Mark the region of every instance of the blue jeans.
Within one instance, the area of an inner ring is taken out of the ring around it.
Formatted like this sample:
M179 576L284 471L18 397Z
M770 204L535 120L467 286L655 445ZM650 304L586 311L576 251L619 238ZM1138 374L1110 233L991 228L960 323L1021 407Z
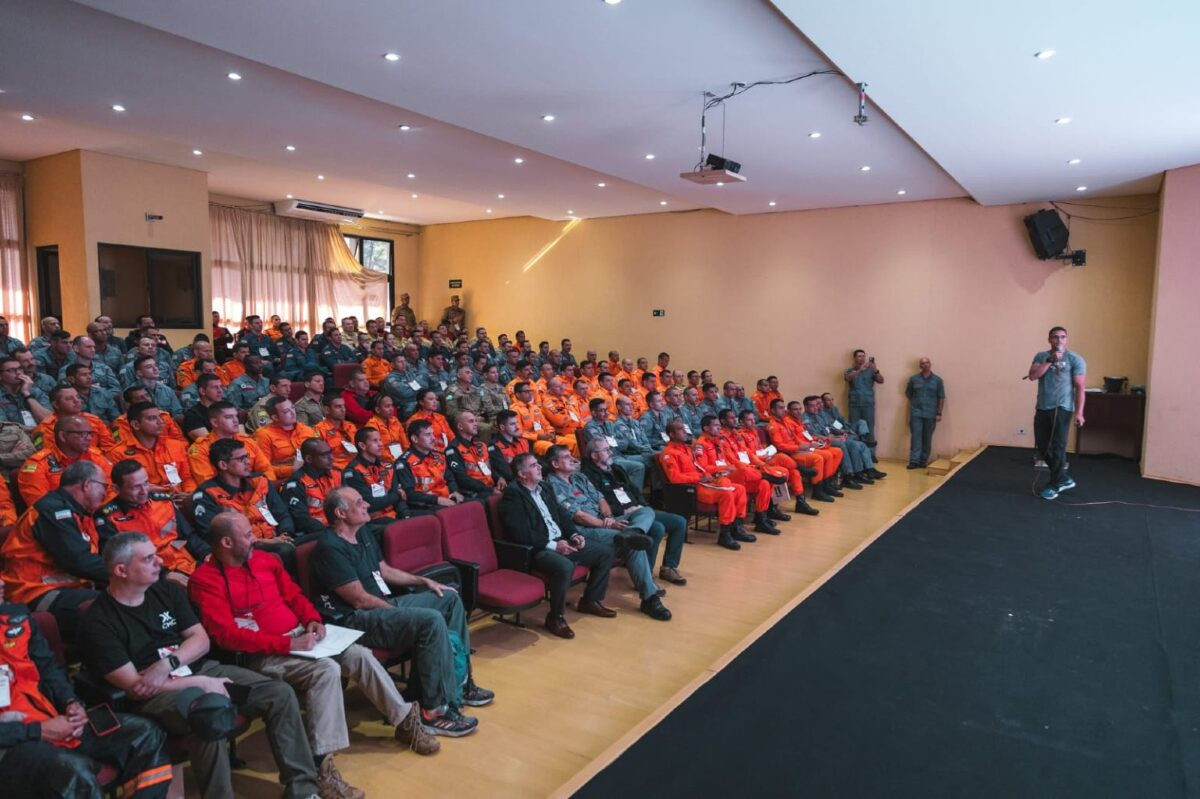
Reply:
M641 599L645 600L655 595L659 589L652 576L650 553L641 551L630 551L625 554L625 567ZM651 530L656 524L654 511L646 506L619 518L630 523L627 530L645 533L652 536ZM606 528L597 528L581 527L580 531L589 542L594 540L612 547L614 536L623 531Z
M679 515L655 510L655 522L651 529L650 536L656 540L650 554L651 567L657 559L658 546L665 534L667 544L663 556L662 567L679 568L683 546L686 538L687 520Z

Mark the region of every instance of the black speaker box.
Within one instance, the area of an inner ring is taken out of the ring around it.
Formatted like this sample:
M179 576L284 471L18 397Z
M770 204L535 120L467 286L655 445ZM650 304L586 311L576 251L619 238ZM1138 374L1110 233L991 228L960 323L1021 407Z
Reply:
M1068 241L1068 231L1057 212L1049 209L1044 209L1026 217L1024 221L1028 231L1032 245L1039 259L1045 260L1055 258L1066 249Z

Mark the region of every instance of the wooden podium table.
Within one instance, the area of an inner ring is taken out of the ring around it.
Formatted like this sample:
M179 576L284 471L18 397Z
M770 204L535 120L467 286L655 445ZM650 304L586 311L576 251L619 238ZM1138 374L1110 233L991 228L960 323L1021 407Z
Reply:
M1085 426L1077 430L1076 449L1077 454L1112 454L1135 460L1140 460L1142 445L1145 411L1145 396L1126 393L1090 393L1086 394L1085 411Z

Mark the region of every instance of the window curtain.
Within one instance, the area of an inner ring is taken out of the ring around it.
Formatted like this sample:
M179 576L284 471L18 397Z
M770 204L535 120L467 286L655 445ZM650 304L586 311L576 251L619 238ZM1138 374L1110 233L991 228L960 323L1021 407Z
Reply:
M214 205L209 206L212 243L212 288L214 309L234 323L253 313L266 318L275 313L298 330L305 329L312 335L320 332L321 321L328 316L338 320L353 315L362 320L386 315L389 304L387 276L364 269L352 256L337 226Z
M24 230L22 176L15 174L0 174L0 316L4 316L9 322L9 335L28 343L32 335L31 295L29 276L25 265L23 235Z

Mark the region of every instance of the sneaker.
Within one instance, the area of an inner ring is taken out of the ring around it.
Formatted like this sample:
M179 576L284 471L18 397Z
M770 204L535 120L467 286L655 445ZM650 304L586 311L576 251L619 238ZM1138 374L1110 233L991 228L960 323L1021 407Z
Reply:
M1048 465L1044 459L1038 458L1034 458L1034 469L1047 469Z
M422 724L422 716L419 704L414 702L405 718L396 726L394 735L396 740L419 755L430 755L440 751L440 745L435 736Z
M1068 475L1064 475L1063 480L1055 486L1056 490L1060 493L1074 488L1076 485L1075 481Z
M473 707L481 707L491 704L495 696L494 692L480 687L475 684L473 680L469 678L463 693L463 704Z
M660 579L673 584L682 586L687 584L687 579L683 577L675 567L664 566L660 568L658 575Z
M1054 488L1056 487L1048 486L1040 493L1040 498L1047 500L1053 500L1057 498L1060 493Z
M461 737L474 732L478 724L478 720L472 717L462 715L452 708L448 708L433 716L427 711L422 711L422 724L429 731L436 735L451 737Z
M324 757L318 770L317 781L318 793L321 799L365 799L365 792L346 783L344 779L336 767L332 753Z

